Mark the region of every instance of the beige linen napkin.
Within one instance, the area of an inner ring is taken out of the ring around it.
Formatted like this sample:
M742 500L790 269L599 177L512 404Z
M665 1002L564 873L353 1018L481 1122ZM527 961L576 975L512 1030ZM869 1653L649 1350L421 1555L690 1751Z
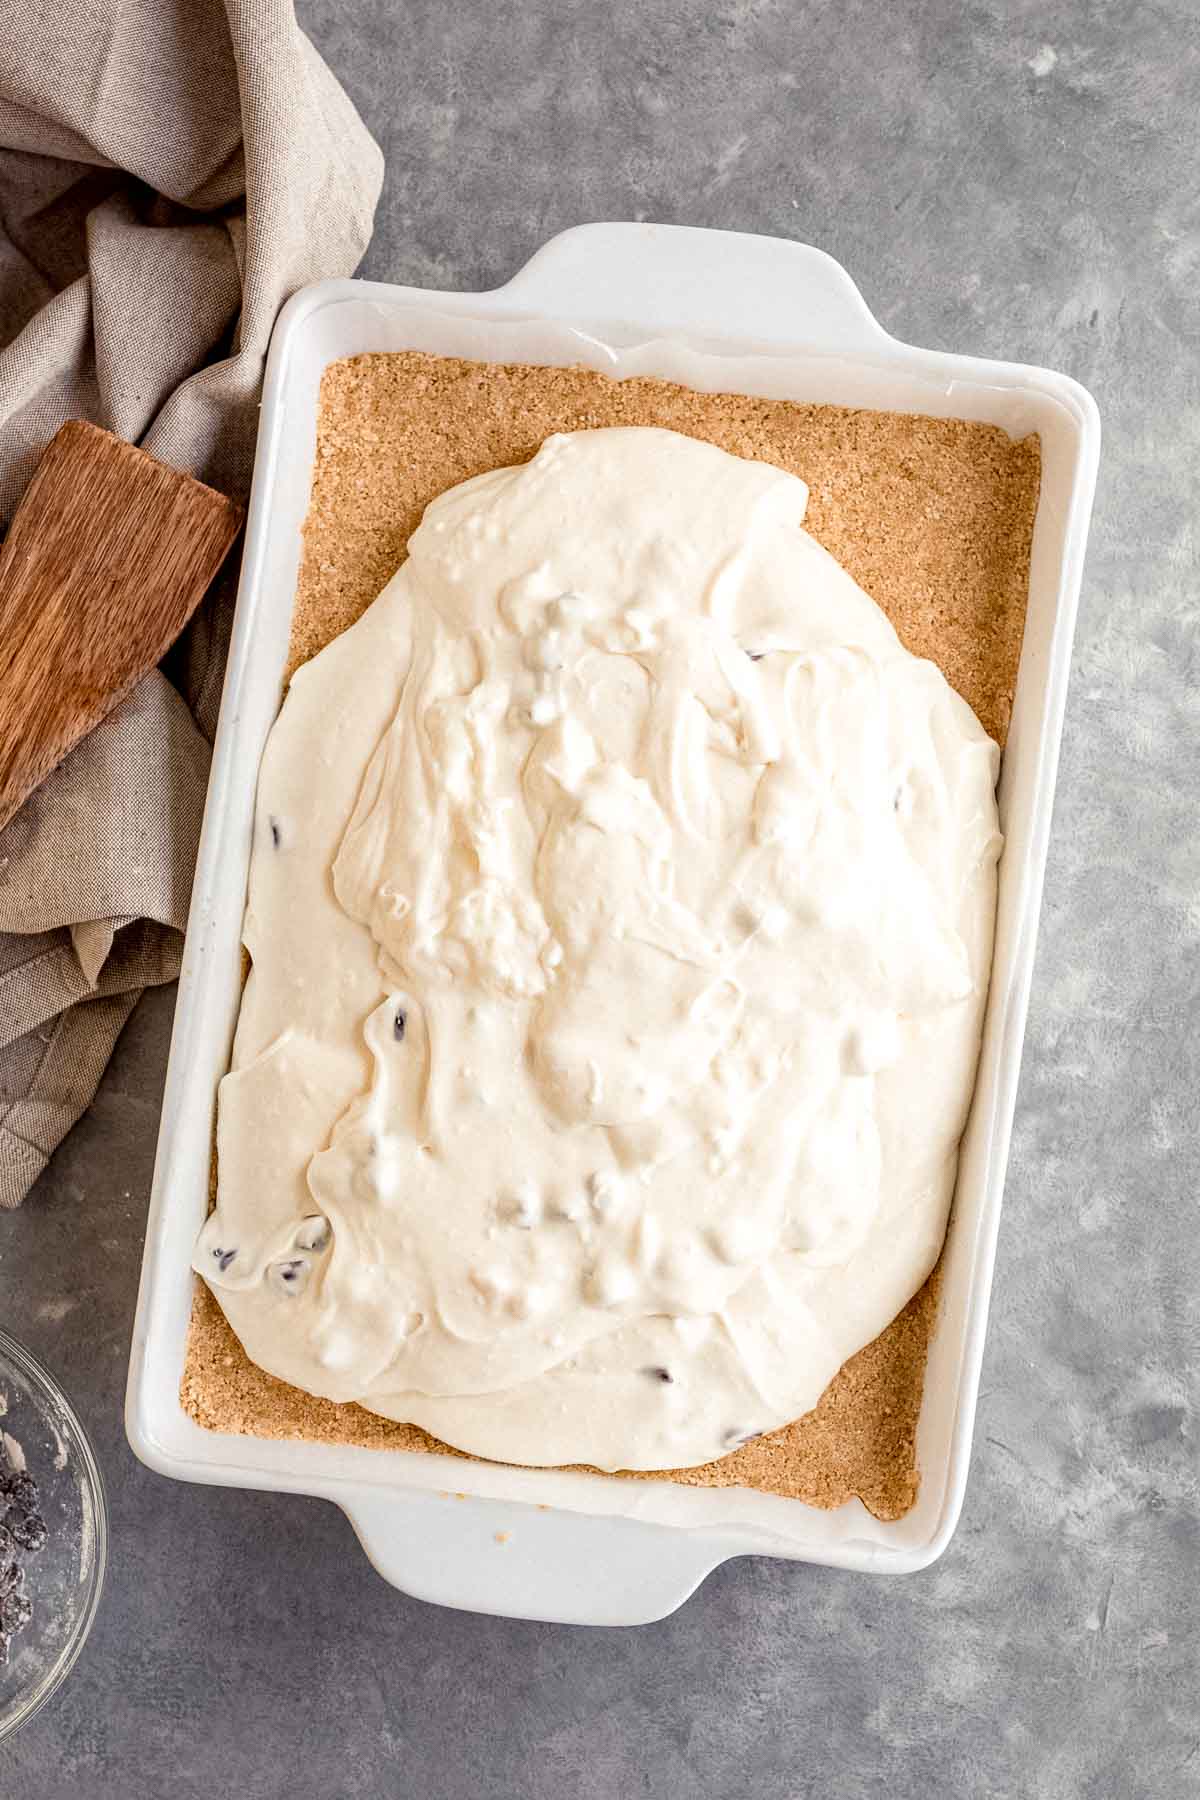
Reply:
M234 495L247 490L263 358L280 303L303 282L353 272L369 240L383 161L350 102L296 24L290 0L67 0L55 7L0 0L0 520L6 524L44 448L64 419L84 415ZM16 1206L92 1096L117 1036L143 987L177 974L233 589L228 574L195 623L171 666L188 703L161 671L153 673L70 757L0 834L0 1208Z

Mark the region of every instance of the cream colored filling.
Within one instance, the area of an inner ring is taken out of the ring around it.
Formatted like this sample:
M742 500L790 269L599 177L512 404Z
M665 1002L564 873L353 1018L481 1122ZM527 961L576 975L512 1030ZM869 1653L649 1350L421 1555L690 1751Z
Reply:
M881 611L801 527L808 494L796 478L667 431L628 428L551 437L530 464L469 480L429 507L401 569L361 620L296 675L263 757L244 937L253 961L219 1110L219 1196L194 1258L254 1361L308 1391L419 1424L462 1449L502 1460L644 1468L699 1464L807 1411L844 1360L883 1329L925 1278L941 1246L974 1073L991 950L997 856L996 747L935 667L906 653Z

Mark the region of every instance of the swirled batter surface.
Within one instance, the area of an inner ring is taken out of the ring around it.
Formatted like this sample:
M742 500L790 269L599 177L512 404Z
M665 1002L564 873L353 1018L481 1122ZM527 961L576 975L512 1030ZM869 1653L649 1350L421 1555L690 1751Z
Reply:
M399 573L359 622L296 675L263 760L245 937L254 962L219 1110L220 1192L195 1258L253 1360L303 1389L417 1423L466 1450L508 1461L650 1468L702 1463L810 1409L840 1364L886 1325L926 1276L941 1243L973 1074L992 942L996 748L935 667L906 653L881 611L801 527L807 492L795 477L672 433L641 427L551 437L531 463L464 482L430 506Z

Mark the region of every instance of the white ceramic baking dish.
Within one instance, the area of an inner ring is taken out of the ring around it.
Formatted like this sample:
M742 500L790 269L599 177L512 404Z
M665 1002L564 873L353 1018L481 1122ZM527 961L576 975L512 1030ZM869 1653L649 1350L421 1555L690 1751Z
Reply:
M505 287L487 294L440 293L347 280L308 287L284 307L271 344L236 620L195 881L162 1116L128 1386L127 1429L134 1451L153 1468L180 1479L323 1495L345 1509L370 1559L389 1580L414 1595L464 1608L559 1621L632 1624L665 1615L725 1558L756 1552L870 1572L913 1572L942 1553L958 1520L966 1479L1085 542L1097 468L1099 423L1093 399L1071 379L1045 370L911 348L883 332L845 271L825 253L794 242L674 227L599 223L557 236ZM277 709L314 454L318 383L328 362L356 352L401 349L663 376L703 389L991 421L1014 435L1041 433L1044 477L1033 543L1028 619L999 797L1005 839L994 964L979 1075L960 1165L942 1293L919 1427L920 1502L901 1522L880 1524L856 1501L828 1513L777 1496L496 1466L449 1458L209 1434L185 1416L178 1399L192 1295L191 1246L205 1215L215 1087L227 1064L240 994L239 950L257 765Z

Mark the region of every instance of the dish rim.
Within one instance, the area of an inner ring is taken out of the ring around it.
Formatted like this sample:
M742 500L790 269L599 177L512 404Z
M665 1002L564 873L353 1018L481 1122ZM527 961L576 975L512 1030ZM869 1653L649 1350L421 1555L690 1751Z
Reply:
M634 302L662 317L700 265L742 269L764 257L777 273L786 263L808 283L810 342L791 349L869 372L900 368L952 390L959 381L1051 399L1073 417L1076 446L1052 630L1045 731L1037 746L1033 843L1025 847L1032 874L1024 905L991 1108L1000 1164L1006 1159L1032 959L1080 573L1098 457L1099 422L1093 398L1077 383L1053 371L917 349L897 342L877 325L844 269L821 251L784 241L669 226L581 226L546 244L511 282L486 294L442 294L372 282L330 281L301 290L282 310L272 341L238 606L185 955L130 1366L126 1427L134 1451L154 1468L179 1478L320 1493L344 1506L373 1562L407 1591L453 1604L520 1613L507 1584L449 1582L443 1572L424 1581L412 1560L394 1554L394 1523L380 1513L379 1489L413 1500L416 1490L399 1479L368 1480L342 1447L305 1444L304 1468L270 1467L275 1458L230 1458L230 1443L266 1446L272 1441L205 1432L207 1454L186 1454L163 1437L164 1397L150 1366L153 1346L162 1346L161 1259L174 1110L185 1083L186 1024L208 928L202 874L213 875L211 849L233 773L226 760L229 708L237 709L239 675L253 650L253 626L266 577L267 513L285 446L279 424L294 349L324 309L346 302L473 315L483 309L496 320L551 317L583 272L608 264L637 286L633 262L661 276L664 257L681 274L674 285L644 280ZM974 1308L962 1349L950 1463L938 1526L922 1546L892 1547L885 1556L854 1540L814 1552L714 1525L636 1525L655 1537L654 1555L665 1555L659 1533L704 1539L704 1554L687 1557L686 1580L676 1571L668 1605L657 1591L644 1617L661 1617L727 1556L758 1552L852 1568L913 1572L939 1557L954 1532L963 1498L994 1259L1003 1166L996 1193L977 1230L971 1297ZM706 334L700 350L751 357L787 354L789 322L782 308L764 337ZM608 319L609 340L631 328L638 342L652 343L671 326ZM422 1530L451 1555L455 1536L423 1517ZM595 1609L546 1613L544 1601L526 1616L595 1618ZM579 1510L568 1517L610 1527L631 1523ZM479 1500L497 1518L506 1505L525 1514L524 1502ZM575 315L575 330L599 329L594 317ZM323 1452L340 1452L337 1470ZM454 1464L459 1479L471 1465Z

